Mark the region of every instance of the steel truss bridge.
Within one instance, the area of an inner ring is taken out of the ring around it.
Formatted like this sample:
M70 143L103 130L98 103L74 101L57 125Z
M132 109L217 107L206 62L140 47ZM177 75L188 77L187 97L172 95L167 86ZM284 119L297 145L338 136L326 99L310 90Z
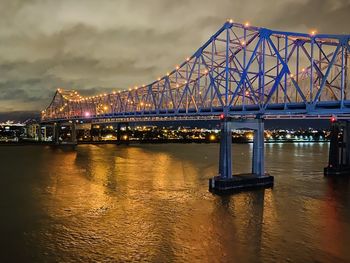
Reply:
M266 117L281 116L325 116L350 114L349 60L350 48L350 35L309 34L278 31L227 21L212 37L191 56L173 70L150 84L122 91L88 97L82 97L77 91L58 89L51 103L42 113L42 122L72 120L118 118L146 119L161 118L183 119L191 116L203 118L223 114L227 116L262 116Z

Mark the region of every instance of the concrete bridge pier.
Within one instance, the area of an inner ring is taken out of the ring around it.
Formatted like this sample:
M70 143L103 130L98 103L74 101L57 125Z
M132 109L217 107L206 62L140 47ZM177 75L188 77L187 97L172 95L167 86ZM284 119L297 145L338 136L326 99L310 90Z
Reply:
M126 123L118 123L117 126L117 144L121 144L123 143L128 144L129 142L130 137L129 132L129 123L125 122ZM125 130L122 130L123 125L125 128Z
M60 134L60 124L58 123L54 123L53 126L53 137L52 135L53 143L57 145L58 145L60 141L59 142Z
M73 145L73 146L77 145L77 132L76 125L75 121L71 121L68 123L54 123L53 130L53 141L54 145ZM60 136L61 126L65 125L63 126L69 126L70 130L70 139L68 140L60 140Z
M324 176L346 175L350 175L350 121L346 120L341 120L332 122L331 131L330 145L329 150L329 159L328 166L324 168Z
M264 120L260 118L252 120L236 120L226 117L221 124L220 154L219 157L219 175L210 179L209 182L209 191L219 194L223 194L243 190L255 188L268 187L273 186L274 177L265 173L264 166ZM232 143L232 129L249 129L254 131L253 151L252 158L252 172L234 175L232 173L232 155L231 151Z
M72 144L76 145L77 143L77 131L76 122L74 121L73 120L70 126L71 128L71 141L70 139L71 144Z

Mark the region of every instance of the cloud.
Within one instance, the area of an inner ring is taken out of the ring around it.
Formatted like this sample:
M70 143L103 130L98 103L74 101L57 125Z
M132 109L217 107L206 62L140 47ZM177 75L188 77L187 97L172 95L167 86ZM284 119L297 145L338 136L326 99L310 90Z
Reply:
M40 110L48 104L57 87L73 88L86 95L148 83L172 69L195 51L229 18L242 22L249 21L255 25L293 31L307 31L311 28L317 28L319 32L341 33L346 31L349 23L350 0L267 0L263 1L243 0L201 0L146 0L102 0L98 1L92 0L2 0L0 12L0 111L11 109L21 110L25 109Z

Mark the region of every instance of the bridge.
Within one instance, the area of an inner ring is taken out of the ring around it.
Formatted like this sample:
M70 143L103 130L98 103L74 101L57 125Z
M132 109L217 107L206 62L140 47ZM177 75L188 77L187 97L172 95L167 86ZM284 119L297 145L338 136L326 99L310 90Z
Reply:
M42 121L44 125L64 123L89 122L123 122L171 120L203 120L220 118L222 122L220 153L219 176L212 179L210 183L210 189L222 191L245 186L270 185L274 182L272 177L264 172L264 118L331 118L347 119L350 115L349 61L350 47L350 35L316 34L318 32L302 33L278 31L239 23L228 20L218 31L191 56L172 70L150 84L137 86L125 90L85 97L81 96L77 91L58 89L49 105L42 113ZM231 139L231 129L247 129L255 130L253 153L252 173L245 176L232 176ZM346 149L346 165L350 165L350 151Z

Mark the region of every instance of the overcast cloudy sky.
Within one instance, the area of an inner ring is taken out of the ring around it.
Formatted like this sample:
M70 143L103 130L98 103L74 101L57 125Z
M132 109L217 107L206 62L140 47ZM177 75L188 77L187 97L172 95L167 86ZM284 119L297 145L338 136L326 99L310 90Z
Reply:
M312 27L323 33L350 33L350 0L174 0L0 0L0 111L27 110L40 110L46 107L57 88L61 87L79 90L85 95L113 89L124 89L131 86L147 83L170 70L193 52L204 42L230 17L239 22L249 21L252 25L295 31L309 32Z

